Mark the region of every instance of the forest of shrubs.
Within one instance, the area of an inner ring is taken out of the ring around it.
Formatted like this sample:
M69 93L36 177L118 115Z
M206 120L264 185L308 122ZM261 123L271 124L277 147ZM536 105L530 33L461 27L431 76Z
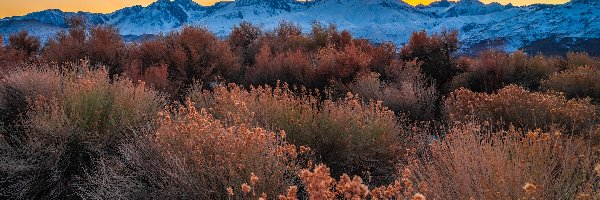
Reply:
M600 60L583 53L570 53L559 58L488 50L474 56L458 56L458 32L446 31L435 34L413 33L408 43L400 47L391 43L375 44L330 26L315 24L310 32L304 33L295 24L282 22L275 30L267 31L249 23L238 24L227 38L219 38L204 28L188 27L176 32L134 43L125 42L113 27L88 27L80 19L72 19L69 29L44 43L24 32L10 36L4 46L0 45L0 199L416 199L600 199L600 124L598 120L600 101Z

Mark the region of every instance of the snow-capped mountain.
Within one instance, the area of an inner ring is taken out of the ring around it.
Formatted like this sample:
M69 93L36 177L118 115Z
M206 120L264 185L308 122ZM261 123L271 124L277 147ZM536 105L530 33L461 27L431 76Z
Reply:
M248 21L258 25L265 29L272 29L282 21L296 23L307 32L314 22L337 25L339 29L349 30L357 37L365 37L375 42L392 41L403 45L408 39L411 32L423 30L434 32L446 29L459 29L462 43L465 48L490 44L511 51L543 39L554 38L558 41L563 38L588 39L600 38L600 4L598 0L577 0L561 5L535 5L520 7L495 3L485 4L477 0L465 0L455 1L441 0L430 5L413 7L400 0L320 0L306 1L284 0L238 0L231 2L221 2L211 6L202 6L191 0L159 0L145 7L139 6L128 7L108 14L98 14L83 12L73 13L56 10L46 10L22 16L0 19L0 32L4 37L24 29L35 35L45 39L66 28L65 19L71 16L83 15L91 25L110 25L119 29L122 35L134 38L141 35L167 33L189 25L202 26L225 38L234 26L243 21Z

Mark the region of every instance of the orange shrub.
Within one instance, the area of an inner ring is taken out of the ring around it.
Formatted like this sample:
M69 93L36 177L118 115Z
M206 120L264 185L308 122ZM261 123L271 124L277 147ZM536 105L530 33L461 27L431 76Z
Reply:
M237 124L240 120L245 124L255 124L261 127L268 127L274 130L284 130L290 142L299 145L305 145L314 149L316 154L320 155L320 160L331 166L337 176L344 172L354 175L358 175L370 171L375 180L389 180L389 176L394 170L394 166L389 164L399 159L398 154L404 144L399 138L409 137L402 134L406 127L402 126L394 114L378 102L364 103L354 95L349 94L346 98L335 101L322 99L311 95L306 91L301 91L298 95L286 86L272 88L268 86L255 88L248 91L232 84L229 88L221 87L216 88L214 92L203 91L205 92L194 91L190 93L192 100L198 101L198 107L206 108L216 117L224 120L224 124Z
M71 26L68 32L60 31L54 38L50 38L47 42L41 55L43 59L47 61L60 63L75 62L85 58L86 54L86 37L85 28L80 26L81 25Z
M221 41L206 29L191 27L184 27L181 31L170 34L166 39L167 50L166 55L168 60L169 70L169 76L172 81L176 82L180 82L186 85L191 84L193 80L212 81L218 76L222 76L227 79L238 79L240 75L240 68L236 57L226 43Z
M314 74L313 66L311 65L309 57L304 53L298 50L279 53L272 53L269 46L264 45L260 50L256 58L256 64L253 66L248 68L247 76L246 76L250 84L257 85L269 84L273 85L277 83L277 81L281 81L296 85L303 85L308 86L312 85L312 82Z
M101 65L108 66L110 76L123 73L123 65L124 54L126 53L125 44L122 38L117 29L112 27L104 26L98 26L90 28L90 35L86 43L86 52L87 56L92 64L97 65Z
M592 156L584 139L575 137L565 136L552 132L543 132L539 129L525 133L513 129L497 132L492 132L489 126L469 125L455 127L442 139L431 144L431 154L427 156L421 156L415 166L415 181L422 180L427 181L427 191L423 193L429 198L439 199L573 199L597 183L598 179L592 175L594 163L598 162L598 157Z
M164 191L155 191L153 198L170 198L226 199L230 198L241 199L260 196L263 192L267 194L282 194L290 185L294 185L294 176L300 169L300 158L304 152L299 152L295 145L285 143L285 133L274 133L258 128L251 128L243 124L232 126L226 126L202 109L198 112L192 102L188 101L186 107L181 106L177 109L163 111L159 113L159 127L155 135L151 135L151 140L155 141L154 146L165 160L169 163L166 168L158 169L160 174L165 174L164 180L175 185L165 185Z
M320 50L318 54L318 62L316 72L317 81L318 80L322 81L319 85L323 86L327 84L324 81L332 80L344 83L349 83L355 79L360 74L369 72L369 67L372 58L367 53L362 52L356 45L352 44L347 46L340 51L337 50L331 46L326 47Z
M547 80L542 81L543 88L550 90L564 93L568 98L584 98L589 97L593 98L595 102L600 101L600 69L594 67L588 66L581 66L569 69L562 72L551 75Z
M444 107L447 119L453 121L468 122L472 120L495 122L502 122L526 129L545 128L543 129L555 128L574 133L581 133L588 130L596 121L597 111L597 107L591 103L589 99L583 99L567 100L562 94L530 92L520 87L514 85L510 85L500 90L495 94L476 93L466 89L460 89L453 92L445 99Z

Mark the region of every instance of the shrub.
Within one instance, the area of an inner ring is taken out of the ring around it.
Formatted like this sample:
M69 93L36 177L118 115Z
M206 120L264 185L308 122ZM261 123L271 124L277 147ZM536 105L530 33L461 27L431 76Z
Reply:
M167 52L166 52L169 68L169 76L171 81L183 83L186 86L192 84L193 80L212 81L219 76L228 79L238 79L240 69L237 59L227 44L221 41L206 29L191 27L185 27L179 32L170 34L166 39Z
M84 25L77 22L71 25L68 32L60 31L54 38L50 38L47 42L41 55L44 60L52 62L56 62L62 64L69 62L76 62L80 60L85 58L86 54L86 33Z
M470 69L471 73L470 88L475 91L480 92L485 92L490 93L504 87L505 85L510 83L510 79L515 70L513 65L510 65L510 58L506 53L492 50L481 52L478 56L474 61Z
M600 66L600 62L598 59L590 57L588 53L580 52L581 53L572 52L568 52L566 56L566 66L563 67L563 69L574 68L582 66L590 66L595 68L599 68Z
M262 30L258 27L248 22L242 22L239 26L235 26L232 31L230 35L228 40L233 50L241 58L240 62L243 67L250 66L254 65L256 56L260 50L260 40L263 35Z
M514 70L514 72L511 78L511 82L523 87L527 88L531 90L540 90L541 80L547 79L549 76L558 71L556 60L552 58L548 58L541 55L531 57L524 53L520 51L510 54L510 64Z
M345 84L352 82L360 74L369 72L369 67L372 58L367 53L362 52L356 45L352 44L347 46L340 52L331 46L326 47L320 50L318 54L318 62L316 72L317 80L324 81L333 80ZM323 82L318 85L324 86L327 82Z
M468 122L473 119L482 121L495 122L501 121L515 126L521 128L529 129L542 128L546 129L555 128L574 133L581 133L587 131L596 121L597 108L591 103L589 99L583 99L567 100L562 94L530 92L520 87L514 85L510 85L500 90L495 94L476 93L466 89L459 89L450 94L446 99L444 104L445 108L446 116L450 121Z
M428 198L441 199L461 199L465 198L482 199L573 199L589 188L590 184L596 184L598 179L592 175L592 169L597 158L591 155L584 139L580 138L560 135L552 132L548 133L538 130L525 133L511 129L495 132L491 131L490 127L471 124L453 128L446 137L431 144L431 156L422 156L414 167L415 181L426 180L428 190L424 193Z
M24 60L36 55L40 48L40 42L38 38L29 35L28 31L22 31L9 37L9 43L7 47L9 49L14 50L13 55L12 55L23 59Z
M86 44L86 53L89 60L93 65L103 65L108 67L109 73L112 76L123 73L123 61L125 52L125 44L122 38L117 29L113 27L105 26L98 26L90 28L90 35Z
M161 177L156 179L149 179L150 183L157 183L158 187L155 191L150 190L146 198L223 199L231 198L240 199L255 197L263 193L272 194L281 194L298 179L293 175L298 173L302 164L299 160L308 152L300 151L295 146L285 143L285 133L276 134L259 128L251 128L245 125L226 126L203 110L197 111L192 103L188 100L186 108L182 106L177 109L170 109L159 113L159 127L155 134L150 135L151 147L155 149L166 162L158 167L150 165L156 161L136 159L134 164L141 164L150 177ZM136 153L127 156L138 157L146 157L152 155L140 155ZM239 187L243 185L248 186L246 193ZM230 194L227 189L231 188Z
M255 65L249 68L247 75L250 83L254 85L259 85L268 84L273 85L280 81L286 82L292 84L303 85L308 86L312 85L312 82L314 74L314 68L311 64L308 55L298 50L273 54L271 51L269 46L264 45L257 56Z
M244 90L235 85L228 88L220 87L213 92L191 92L191 98L197 101L199 107L206 108L218 118L225 116L233 117L234 119L224 119L224 124L233 123L240 120L247 124L251 123L277 130L284 130L290 142L297 145L304 145L313 148L316 154L320 156L319 160L331 165L335 175L339 175L344 172L354 175L370 171L375 180L390 180L389 176L395 169L390 163L398 159L397 155L403 144L399 139L404 130L393 113L382 106L380 102L363 103L355 96L350 94L345 98L338 101L326 100L321 101L320 97L315 97L306 91L302 92L298 95L286 86L272 88L268 86L253 88L249 91Z
M411 119L424 120L434 119L436 105L438 98L437 90L432 82L421 73L419 67L408 64L400 68L402 69L398 72L398 78L395 82L387 81L381 81L378 74L370 74L361 76L354 81L349 87L351 91L366 100L382 101L382 105L396 112L407 114Z
M564 93L568 98L584 98L589 97L593 98L596 103L600 100L600 69L589 66L581 66L579 67L572 68L562 72L553 74L546 80L542 81L543 88L550 90Z
M31 100L40 96L44 96L50 98L59 97L61 90L61 78L60 73L56 70L48 69L52 67L44 66L46 67L30 67L12 70L8 72L0 81L0 133L4 135L7 142L12 145L20 145L26 139L22 122L23 116L28 110L28 106Z
M416 60L421 63L422 72L435 80L438 87L444 85L449 82L454 75L458 73L457 69L453 62L452 55L458 48L458 31L453 31L449 32L443 31L439 34L434 34L429 37L425 31L417 32L412 34L408 43L401 50L401 59L405 61L411 61Z
M22 186L23 192L15 195L23 195L19 198L39 198L43 197L60 198L75 198L80 196L78 186L89 184L84 177L89 173L93 174L104 167L97 164L102 160L117 156L117 149L120 144L130 140L136 135L136 131L152 127L150 122L165 103L162 97L155 91L146 87L142 84L136 86L131 81L118 79L111 81L106 70L88 70L88 64L83 66L76 67L77 71L70 71L60 72L56 69L44 75L60 81L58 94L45 96L39 95L32 101L24 122L28 139L24 151L28 152L28 157L34 159L32 173L26 177L10 177L18 180L25 178L29 184ZM40 88L49 83L38 82L32 88Z

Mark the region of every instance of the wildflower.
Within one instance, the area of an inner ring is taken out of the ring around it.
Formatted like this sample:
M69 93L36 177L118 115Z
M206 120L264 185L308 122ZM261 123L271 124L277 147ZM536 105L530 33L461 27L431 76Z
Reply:
M425 196L419 193L415 194L412 198L412 200L424 200L426 199Z
M252 185L256 185L256 183L257 183L259 179L258 176L257 176L253 173L251 173L250 181Z
M535 185L530 183L526 183L523 187L523 190L527 193L532 193L536 188L536 186Z
M228 187L226 190L228 195L231 196L235 195L234 194L233 188L232 187Z
M241 185L241 188L244 193L249 193L251 191L251 187L246 183L245 183Z

